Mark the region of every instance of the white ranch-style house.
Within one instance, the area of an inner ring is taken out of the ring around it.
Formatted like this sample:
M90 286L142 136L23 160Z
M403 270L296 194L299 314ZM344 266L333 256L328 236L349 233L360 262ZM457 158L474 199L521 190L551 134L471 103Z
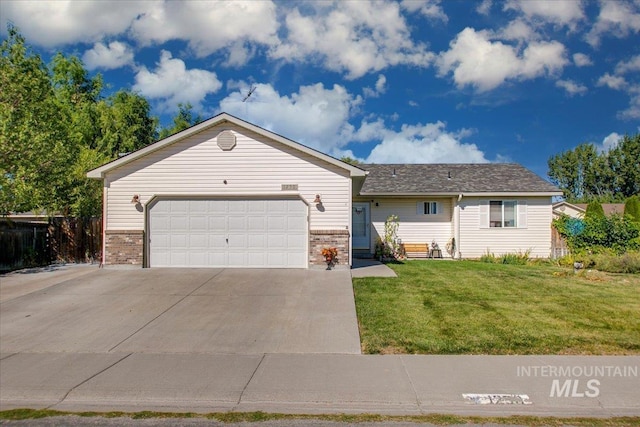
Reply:
M325 265L321 250L326 247L338 248L337 265L350 266L354 255L365 256L373 253L376 237L384 235L384 222L391 213L399 218L398 237L405 243L437 243L448 257L476 258L487 252L498 254L529 250L534 257L549 257L551 248L552 197L561 195L560 190L518 164L467 164L351 165L223 112L206 121L88 172L88 177L102 180L104 185L103 202L103 264L131 264L146 267L225 267L302 268Z

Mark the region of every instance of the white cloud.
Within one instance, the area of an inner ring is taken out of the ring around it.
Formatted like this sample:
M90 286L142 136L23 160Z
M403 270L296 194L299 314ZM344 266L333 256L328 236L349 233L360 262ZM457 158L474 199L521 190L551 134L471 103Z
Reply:
M606 73L598 79L597 86L606 86L612 89L617 90L621 90L627 86L627 82L623 77L619 76L615 76L608 73Z
M175 110L179 103L191 103L196 110L202 110L202 102L207 95L218 91L222 86L215 73L200 69L187 69L185 64L181 59L173 58L170 52L162 50L160 60L155 70L150 71L144 66L140 68L135 76L135 83L132 90L138 91L147 98L159 100L161 107L167 110Z
M561 71L567 63L565 46L558 42L531 42L522 50L499 41L492 41L492 34L487 31L477 31L471 28L465 28L450 44L450 50L440 53L436 63L439 75L444 76L451 72L456 85L460 88L469 85L474 87L480 92L489 91L499 86L508 80L524 80L546 75L553 75Z
M633 56L629 61L622 61L617 64L615 70L617 74L624 74L630 72L640 72L640 55Z
M595 146L602 152L607 152L617 147L619 142L623 136L615 132L613 132L607 136L603 139L602 144Z
M579 67L581 67L593 65L593 63L591 59L588 55L581 53L575 53L573 56L573 60L575 65Z
M629 106L624 110L618 112L618 118L625 120L634 120L640 118L640 55L635 55L627 61L621 61L616 65L614 74L606 73L600 77L597 83L600 86L605 86L614 90L622 91L629 96Z
M500 31L500 37L506 40L518 40L527 41L532 40L537 38L537 35L530 25L521 19L517 19L510 22L504 29Z
M411 125L403 125L400 131L396 131L386 128L383 122L379 120L373 123L363 123L358 132L361 136L369 138L374 137L382 141L375 146L365 161L371 163L483 163L488 162L483 152L474 144L463 143L459 140L469 132L463 130L457 133L446 131L444 123L439 121L435 123Z
M133 51L130 46L125 43L115 41L108 44L108 46L102 43L95 43L93 48L85 52L82 59L89 70L93 70L98 68L105 69L114 69L122 67L126 65L132 65L134 57Z
M383 74L379 75L375 85L375 88L373 89L369 87L363 87L363 94L367 97L378 97L382 94L386 92L386 78Z
M239 46L247 46L255 43L269 45L276 42L277 21L275 4L270 1L247 1L237 0L216 2L204 1L184 1L149 2L152 6L132 24L132 33L142 44L161 43L174 39L187 40L191 49L199 56L206 56L220 49L232 49L231 63L237 64L248 59L246 54L251 50L245 50L243 55L238 53Z
M512 9L521 12L528 20L540 19L544 21L558 25L565 25L573 29L577 22L585 18L582 1L570 0L508 0L503 9L508 10Z
M448 22L448 17L444 12L440 5L441 0L403 0L401 3L401 7L406 10L412 13L419 11L423 15L431 19L440 20L444 22Z
M373 3L368 1L341 1L333 3L313 2L305 4L304 13L297 7L288 13L285 20L286 38L269 52L271 57L289 62L304 61L311 61L322 64L324 68L339 72L346 72L348 79L356 79L368 73L379 71L388 67L402 64L426 67L434 57L423 45L415 44L397 3L384 0Z
M476 8L476 10L479 14L487 16L489 13L491 9L493 3L492 0L483 0Z
M604 1L600 3L601 7L600 12L595 24L586 36L587 42L594 46L598 46L602 37L610 36L618 38L624 38L632 34L640 32L640 2L633 3L629 2L613 1Z
M322 83L300 87L298 92L290 95L281 95L269 84L256 84L252 97L242 103L247 91L242 89L229 95L220 102L220 110L244 118L260 126L284 135L303 144L334 155L348 143L353 130L348 121L353 111L362 101L361 97L350 94L343 86L337 85L326 89Z
M556 86L565 90L569 96L580 95L584 95L587 91L587 87L579 83L575 82L571 80L556 80Z
M97 42L108 36L119 35L125 32L139 15L144 14L151 8L153 2L143 1L130 1L114 3L105 1L75 1L69 0L47 1L3 1L0 7L3 28L7 20L14 23L30 43L46 47L53 47L80 42Z

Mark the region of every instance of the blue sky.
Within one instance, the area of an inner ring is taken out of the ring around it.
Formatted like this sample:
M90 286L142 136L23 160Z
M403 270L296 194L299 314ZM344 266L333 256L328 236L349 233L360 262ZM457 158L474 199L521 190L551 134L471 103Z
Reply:
M78 55L92 73L101 73L110 90L131 89L148 98L163 123L169 123L179 103L191 103L205 118L224 111L337 157L348 155L369 163L518 162L546 177L548 157L589 141L604 150L614 147L621 135L640 133L640 0L617 1L505 0L305 1L62 1L1 0L2 37L6 37L6 21L13 23L46 61L57 51ZM256 90L243 102L251 87Z

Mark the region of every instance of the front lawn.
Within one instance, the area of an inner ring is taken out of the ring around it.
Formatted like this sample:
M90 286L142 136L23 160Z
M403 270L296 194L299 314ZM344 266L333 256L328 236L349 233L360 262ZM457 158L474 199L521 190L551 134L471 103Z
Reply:
M397 274L399 278L354 278L353 283L363 351L367 353L476 354L640 354L640 275L585 272L575 275L571 270L545 265L524 266L491 264L471 261L408 261L389 265Z

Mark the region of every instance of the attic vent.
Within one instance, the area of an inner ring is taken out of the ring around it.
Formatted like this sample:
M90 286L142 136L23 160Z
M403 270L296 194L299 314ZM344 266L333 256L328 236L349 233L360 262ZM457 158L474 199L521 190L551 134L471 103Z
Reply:
M236 137L231 130L225 130L218 135L217 140L217 145L224 151L229 151L233 149L236 145Z

